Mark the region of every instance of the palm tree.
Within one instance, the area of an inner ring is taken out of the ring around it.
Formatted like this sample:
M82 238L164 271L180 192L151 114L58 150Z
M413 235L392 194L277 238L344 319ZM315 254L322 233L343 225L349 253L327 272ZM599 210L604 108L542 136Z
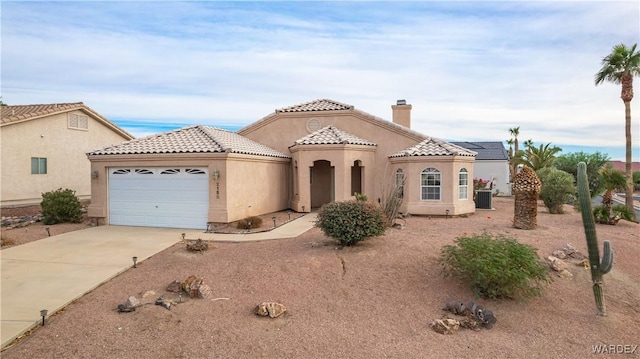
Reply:
M607 210L609 218L611 217L611 212L613 204L613 191L616 191L625 188L627 182L626 175L622 172L614 169L610 166L602 168L600 172L604 183L605 191L602 197L602 204Z
M562 149L556 146L550 147L552 143L548 143L545 145L541 145L537 148L531 145L529 145L522 158L522 163L530 167L536 171L542 168L552 166L555 159L555 156L557 153L562 151Z
M632 162L631 115L631 108L630 103L633 98L633 76L640 76L640 52L636 51L637 43L630 48L622 44L614 46L610 54L603 58L601 69L595 74L595 84L596 86L606 81L609 82L622 85L621 98L625 106L625 128L626 150L626 179L627 183L626 187L625 204L633 214L635 219L635 213L633 209L633 187L631 166Z
M513 141L514 149L512 153L510 153L510 168L511 178L513 179L516 173L516 169L518 162L516 159L520 156L518 137L519 133L519 127L509 128L509 131L511 135L511 140Z

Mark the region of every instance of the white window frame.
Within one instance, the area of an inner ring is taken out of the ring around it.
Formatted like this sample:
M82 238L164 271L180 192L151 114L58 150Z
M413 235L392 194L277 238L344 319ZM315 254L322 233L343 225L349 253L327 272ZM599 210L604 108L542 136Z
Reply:
M47 158L41 157L31 157L31 174L47 174Z
M466 168L462 168L459 172L458 181L458 199L461 200L467 200L469 199L468 192L469 177L468 172Z
M420 195L422 201L441 201L441 189L442 177L441 172L437 169L432 167L428 167L421 172L420 176Z
M398 198L403 198L404 192L404 173L402 169L398 168L395 173L395 188L401 188L398 192Z

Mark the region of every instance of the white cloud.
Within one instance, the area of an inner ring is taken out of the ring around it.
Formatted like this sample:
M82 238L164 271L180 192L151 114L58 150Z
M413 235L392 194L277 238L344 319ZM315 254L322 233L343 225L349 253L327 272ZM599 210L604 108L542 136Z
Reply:
M636 43L640 26L640 5L636 2L516 2L311 2L289 3L273 2L100 2L2 3L2 101L12 104L83 101L106 117L144 121L247 125L279 108L319 98L330 98L351 104L362 110L389 119L394 100L403 98L413 105L413 129L438 137L462 140L506 140L509 127L520 125L522 136L541 142L611 146L624 146L623 109L618 86L607 84L595 88L592 80L601 60L616 43ZM637 117L640 110L637 99L633 102L634 134L639 133Z

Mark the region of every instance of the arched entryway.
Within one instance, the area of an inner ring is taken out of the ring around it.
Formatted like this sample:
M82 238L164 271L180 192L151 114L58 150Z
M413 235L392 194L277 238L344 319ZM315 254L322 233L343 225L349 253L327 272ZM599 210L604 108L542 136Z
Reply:
M313 162L313 166L310 169L310 182L311 204L311 208L316 208L321 206L334 200L334 192L335 184L334 168L329 161L323 160L318 160Z

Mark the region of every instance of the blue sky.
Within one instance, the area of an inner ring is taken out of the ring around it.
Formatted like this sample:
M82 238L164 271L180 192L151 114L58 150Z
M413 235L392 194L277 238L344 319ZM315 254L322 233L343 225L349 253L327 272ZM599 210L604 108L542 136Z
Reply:
M25 104L81 101L135 135L143 136L193 124L203 124L234 130L254 122L280 108L325 97L355 106L360 110L391 120L391 106L400 98L412 105L412 128L427 135L455 141L507 140L510 127L520 126L520 139L557 145L567 151L605 152L615 159L624 160L624 111L619 85L607 84L595 87L593 78L603 59L617 43L631 45L640 39L640 3L636 1L615 2L461 1L444 2L426 1L396 2L367 1L306 2L138 1L134 2L23 2L1 1L2 50L1 97L6 104ZM639 97L632 102L634 161L640 160Z

